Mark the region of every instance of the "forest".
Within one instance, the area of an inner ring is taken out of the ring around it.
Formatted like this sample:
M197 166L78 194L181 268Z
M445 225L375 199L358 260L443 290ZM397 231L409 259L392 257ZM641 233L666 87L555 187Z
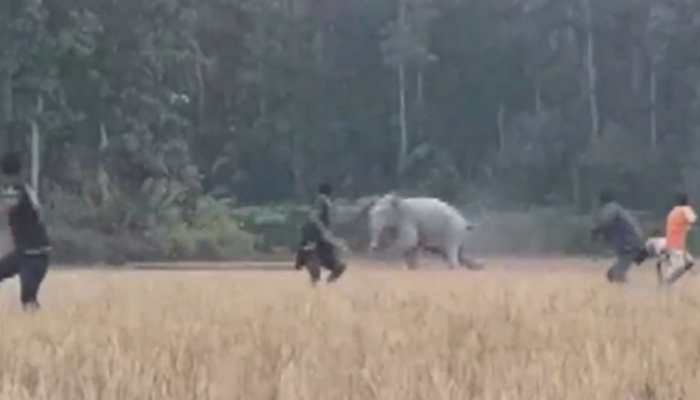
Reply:
M505 242L542 228L547 239L524 250L565 251L581 248L582 223L601 187L613 188L625 205L641 212L664 213L674 191L681 189L700 199L700 50L700 1L687 0L9 0L0 3L0 148L17 150L36 155L34 171L60 259L117 262L138 258L221 258L250 254L259 244L251 214L306 205L321 180L333 181L339 196L352 200L393 190L440 197L493 222ZM286 226L285 239L296 234L296 225ZM558 228L573 232L561 244Z

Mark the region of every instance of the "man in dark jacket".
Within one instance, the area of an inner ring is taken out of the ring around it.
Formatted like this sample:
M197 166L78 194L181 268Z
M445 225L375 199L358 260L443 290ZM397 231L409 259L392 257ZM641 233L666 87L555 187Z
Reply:
M35 189L21 180L21 158L15 153L9 153L4 156L0 163L0 170L10 181L0 188L0 193L3 203L3 209L7 214L10 231L14 246L14 250L0 259L0 281L18 274L20 281L20 299L24 310L34 310L40 307L37 297L40 286L46 275L49 263L50 243L46 228L41 218L40 209Z
M346 246L330 232L331 223L332 203L331 199L332 191L330 184L324 183L319 186L318 194L310 214L309 220L302 228L302 238L296 256L295 268L300 269L305 265L308 270L313 284L317 283L321 275L320 267L323 266L331 271L327 281L332 282L338 279L346 269L346 264L339 258L339 250ZM317 260L311 260L313 256L317 256Z
M603 191L600 195L600 208L594 216L594 227L592 231L592 238L602 236L608 245L612 248L616 255L616 262L607 272L607 278L610 282L621 283L626 282L626 274L632 263L641 264L647 257L643 235L640 225L636 218L616 202L612 194L608 191Z

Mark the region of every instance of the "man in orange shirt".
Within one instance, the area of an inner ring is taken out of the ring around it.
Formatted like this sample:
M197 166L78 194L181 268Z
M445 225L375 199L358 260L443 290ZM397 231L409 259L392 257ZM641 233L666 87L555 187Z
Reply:
M693 259L687 248L687 234L692 225L696 222L697 218L696 214L690 205L686 194L682 193L677 196L675 207L668 213L666 224L666 247L669 254L670 267L661 283L670 284L674 282L679 278L694 265Z

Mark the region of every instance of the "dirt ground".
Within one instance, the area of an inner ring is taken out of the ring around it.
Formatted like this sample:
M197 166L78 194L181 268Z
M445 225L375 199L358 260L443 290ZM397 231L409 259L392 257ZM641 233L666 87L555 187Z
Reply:
M456 279L526 279L541 280L555 277L568 280L581 278L605 281L605 272L614 261L612 258L597 258L542 256L494 256L477 259L486 266L483 270L475 271L462 268L451 270L442 260L432 257L421 258L419 267L414 270L406 270L401 260L395 259L380 260L357 257L347 259L348 269L342 281L351 280L355 278L375 280L392 279L398 277L424 279L430 277L441 279L452 276ZM77 277L96 274L140 274L151 277L166 277L173 273L179 275L204 277L221 276L234 279L270 279L277 282L288 280L306 282L307 276L305 271L297 271L293 269L293 260L291 254L288 261L270 261L244 260L220 262L180 262L134 263L125 267L115 269L103 266L94 266L64 265L53 267L49 276L56 274ZM647 260L643 265L631 267L628 274L630 281L628 287L634 288L645 287L655 287L654 260ZM698 270L693 270L675 284L683 286L695 281Z
M602 274L612 264L614 260L610 258L593 258L549 256L492 256L477 259L487 267L482 271L466 271L462 269L450 270L443 261L434 257L424 257L419 262L419 267L415 270L409 271L405 269L401 259L371 259L364 257L353 257L348 259L348 273L352 274L354 270L388 270L405 271L409 273L437 272L454 273L464 272L477 273L502 272L525 273L555 273L566 272ZM275 271L291 271L293 264L293 255L288 255L288 261L271 261L245 260L218 262L153 262L133 263L125 269L148 271L229 271L233 272L250 271L270 272ZM654 261L650 260L641 266L632 268L630 272L641 270L649 270L653 267ZM84 266L67 266L78 268L87 268Z

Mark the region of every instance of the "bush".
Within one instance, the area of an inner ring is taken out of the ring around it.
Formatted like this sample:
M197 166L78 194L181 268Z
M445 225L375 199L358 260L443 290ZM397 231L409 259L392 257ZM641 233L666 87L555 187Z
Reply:
M229 222L217 224L208 228L199 227L188 227L182 224L170 229L165 236L167 258L174 259L212 259L219 260L253 255L254 251L255 236L241 230L234 224Z
M45 216L55 248L54 259L59 262L74 263L98 263L119 264L135 260L145 261L150 260L179 259L218 260L253 255L256 236L245 232L233 216L229 202L203 197L197 199L196 211L185 220L183 208L172 204L165 207L142 209L137 202L114 201L101 207L91 205L81 197L56 191L53 195ZM134 213L138 214L137 221L148 219L145 228L133 229L137 225L125 223L124 217Z
M235 209L233 213L234 217L245 230L252 232L258 237L255 246L256 251L268 252L280 247L291 249L295 247L299 238L300 229L302 225L306 220L308 213L308 209L302 206L298 206L285 204L270 206L246 207Z
M236 257L249 256L254 254L255 236L242 230L237 220L233 218L231 210L225 202L207 197L198 200L197 209L190 223L180 222L157 230L158 234L164 240L168 258L189 259L223 259Z
M147 238L127 234L119 235L106 234L90 228L78 228L65 225L51 226L50 232L53 244L53 260L62 263L82 263L119 265L134 260L156 260L163 257L164 252L158 244Z

